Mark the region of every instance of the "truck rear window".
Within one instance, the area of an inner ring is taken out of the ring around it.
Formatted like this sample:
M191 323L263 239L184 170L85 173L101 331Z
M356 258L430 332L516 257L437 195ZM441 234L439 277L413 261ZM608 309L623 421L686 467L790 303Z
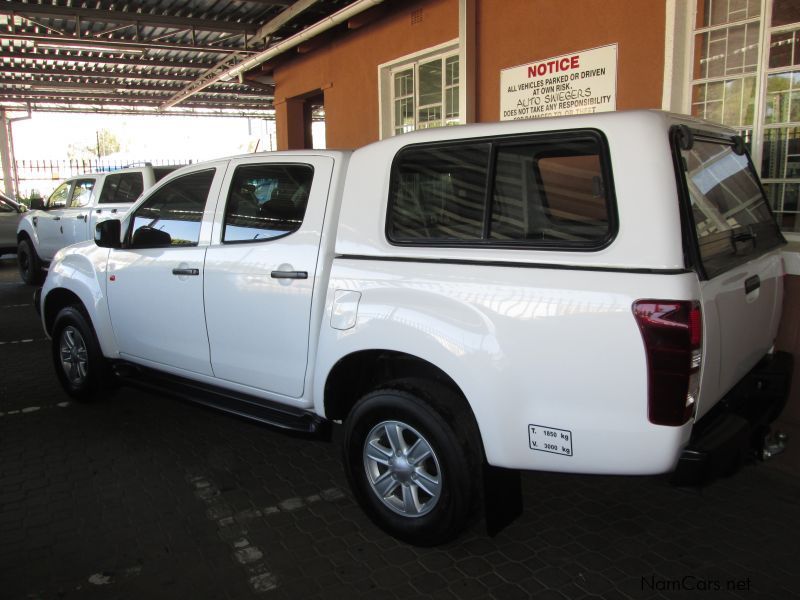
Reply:
M708 278L712 278L781 245L784 241L747 155L736 153L732 144L723 142L697 139L689 150L681 149L686 175L685 179L702 265Z
M597 249L610 241L615 233L615 214L612 199L610 170L604 140L594 130L467 142L459 141L430 145L409 146L397 154L392 170L386 230L388 240L400 244L425 245L458 245L519 246L585 249Z
M144 189L143 178L143 174L136 172L131 173L123 173L107 175L98 204L117 203L132 203L140 196Z

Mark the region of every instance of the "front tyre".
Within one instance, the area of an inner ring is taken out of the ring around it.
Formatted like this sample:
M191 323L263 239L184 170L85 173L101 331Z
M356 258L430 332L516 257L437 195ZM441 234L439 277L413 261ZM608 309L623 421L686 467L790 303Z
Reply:
M97 399L110 390L111 376L106 362L99 347L94 331L86 316L75 305L62 308L55 320L52 333L52 356L57 376L64 390L77 401L86 402Z
M415 545L430 546L443 543L456 537L465 527L473 513L477 500L480 463L477 441L467 433L472 429L462 421L467 417L461 414L450 390L432 383L428 390L380 389L366 394L356 405L347 420L343 448L345 469L356 498L368 516L381 528L395 537Z
M25 238L19 242L17 249L17 259L20 275L24 282L29 285L40 285L44 279L44 275L41 262L32 243L29 239Z

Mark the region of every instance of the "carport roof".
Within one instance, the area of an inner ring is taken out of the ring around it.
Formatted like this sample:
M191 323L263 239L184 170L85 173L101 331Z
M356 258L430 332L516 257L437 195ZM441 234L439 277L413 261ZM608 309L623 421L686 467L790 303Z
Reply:
M217 79L223 74L257 54L272 47L347 6L355 0L149 0L134 2L107 0L34 0L28 1L0 0L0 108L11 110L39 110L75 112L189 114L271 117L273 113L274 89L270 77L254 75Z

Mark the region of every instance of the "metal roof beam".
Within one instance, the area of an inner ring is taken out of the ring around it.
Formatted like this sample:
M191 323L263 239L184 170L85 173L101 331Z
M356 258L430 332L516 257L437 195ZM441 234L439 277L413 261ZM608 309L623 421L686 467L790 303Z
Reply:
M218 20L207 18L185 17L93 8L82 8L49 4L37 4L8 0L0 3L0 14L14 14L18 16L42 16L54 18L78 18L85 21L121 24L128 23L158 27L191 28L203 31L210 31L227 33L252 34L258 29L252 24Z
M23 91L17 91L7 88L0 88L3 99L0 104L14 100L23 101L33 101L46 98L62 98L66 100L74 101L82 99L99 101L111 104L146 104L155 107L159 107L160 99L146 96L136 97L127 97L113 96L91 91L87 92L71 92L43 91L39 92ZM254 100L244 101L229 99L221 100L197 99L184 106L188 107L193 105L211 107L223 106L230 107L241 107L258 108L264 110L273 110L272 105Z
M16 101L18 102L0 105L11 111L39 110L45 112L88 114L147 115L159 115L157 108L142 106L137 107L111 106L101 103L78 103L73 105L54 102L32 103L28 101ZM176 110L171 114L175 116L239 118L246 117L268 120L275 120L274 111L261 111L257 109L233 109L194 108L183 111Z
M195 78L189 75L156 74L127 71L89 70L46 68L38 68L8 67L0 64L0 74L16 74L51 77L49 76L57 76L93 78L132 79L150 81L171 81L180 82L193 81Z
M107 94L114 94L122 98L126 98L129 91L136 92L149 92L155 94L173 94L176 87L122 83L118 84L98 83L91 83L83 81L37 81L9 78L0 78L0 86L23 86L31 88L23 91L55 90L75 88L76 92L84 90ZM272 99L274 95L258 91L219 90L204 90L203 94Z
M267 61L301 44L363 12L383 2L385 0L357 0L350 4L290 37L279 42L237 64L219 77L226 78L235 77L262 64Z
M221 81L225 76L237 63L241 57L234 55L223 59L204 73L193 83L188 85L163 104L162 109L166 109L176 105L207 87ZM315 4L319 0L298 0L275 17L258 29L251 41L256 42L266 38L299 14Z
M288 6L292 4L294 0L239 0L240 2L247 3L258 4L270 6L277 6L284 7Z
M103 39L68 36L55 37L39 34L8 32L0 32L0 39L30 41L42 44L46 44L50 47L62 46L72 48L85 48L89 51L122 52L126 50L138 52L144 52L151 49L223 54L242 53L251 54L255 51L237 48L213 46L140 41Z
M0 58L6 58L37 61L53 61L80 64L107 64L127 66L138 66L144 68L153 67L204 70L215 64L210 62L189 62L169 60L157 60L145 58L136 58L96 56L89 57L70 54L56 54L52 53L8 51L4 50Z

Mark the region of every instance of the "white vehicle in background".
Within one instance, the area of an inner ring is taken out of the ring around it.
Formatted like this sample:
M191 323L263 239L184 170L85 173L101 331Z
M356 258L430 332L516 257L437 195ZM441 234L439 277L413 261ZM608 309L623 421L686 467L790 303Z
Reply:
M6 195L0 192L0 255L12 253L15 253L17 248L17 241L16 234L18 225L23 216L28 211L27 206L17 202Z
M122 216L139 196L178 166L145 166L108 172L92 173L70 178L60 183L46 201L32 201L31 209L18 224L15 243L21 277L27 284L36 285L43 281L49 263L58 250L75 243L91 239L97 223L106 219Z
M728 128L651 110L432 129L394 137L351 152L307 151L254 154L194 165L169 175L123 217L98 223L94 240L57 254L36 303L52 345L54 367L67 393L82 401L105 395L115 379L154 388L278 426L307 432L324 431L330 422L343 422L344 467L356 499L375 522L396 537L427 546L455 537L481 508L492 530L520 508L519 470L638 475L670 472L686 483L734 468L746 452L761 445L788 392L793 357L773 350L783 299L783 239L741 138Z

